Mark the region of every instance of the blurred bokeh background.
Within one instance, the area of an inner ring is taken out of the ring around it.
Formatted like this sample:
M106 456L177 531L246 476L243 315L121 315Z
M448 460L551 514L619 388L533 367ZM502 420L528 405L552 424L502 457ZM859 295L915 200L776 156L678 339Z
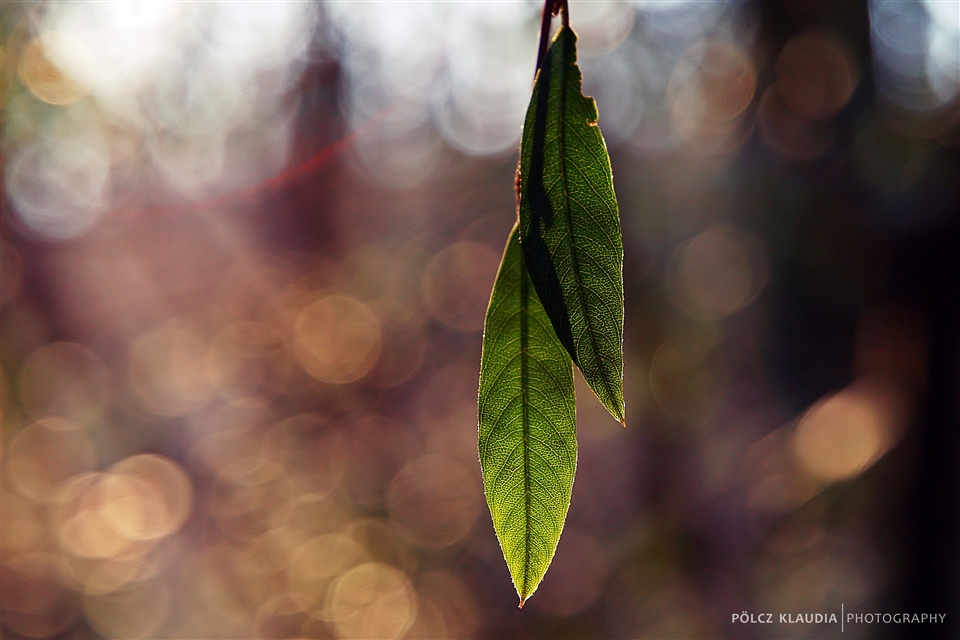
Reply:
M946 612L943 626L845 625L844 637L960 635L960 423L960 245L958 241L960 6L956 1L570 2L587 94L595 96L612 159L625 239L627 430L611 419L578 381L579 469L566 529L545 582L521 612L485 509L476 452L476 394L483 314L505 237L515 217L513 174L536 53L540 2L4 2L0 8L2 80L2 495L2 637L7 638L598 638L841 637L838 625L732 624L732 613Z

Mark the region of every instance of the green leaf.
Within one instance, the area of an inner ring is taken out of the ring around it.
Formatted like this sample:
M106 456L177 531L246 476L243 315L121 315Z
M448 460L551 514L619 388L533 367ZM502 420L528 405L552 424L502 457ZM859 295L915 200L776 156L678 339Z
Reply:
M622 373L623 305L622 261L623 250L618 211L608 153L597 123L598 115L594 100L581 94L581 74L576 62L576 34L564 25L556 35L538 73L524 125L519 173L521 246L533 281L557 334L595 394L614 417L625 425Z
M538 587L553 557L570 503L577 458L575 399L572 362L556 335L534 289L523 260L516 225L509 236L486 315L481 360L478 407L479 429L479 454L485 493L494 526L522 606Z

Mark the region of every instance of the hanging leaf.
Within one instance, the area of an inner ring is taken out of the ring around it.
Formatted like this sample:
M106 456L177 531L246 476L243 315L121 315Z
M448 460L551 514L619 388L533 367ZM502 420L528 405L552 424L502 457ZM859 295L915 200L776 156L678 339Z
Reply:
M625 411L622 386L623 287L622 280L623 250L618 211L608 153L597 123L598 115L594 100L581 94L581 74L576 62L576 34L566 25L558 31L538 73L524 125L519 176L521 244L529 272L557 335L597 396L615 418L625 425Z
M575 398L571 359L559 341L537 296L523 260L516 224L509 236L486 315L481 361L478 409L479 425L479 455L486 497L498 539L522 605L538 587L553 557L570 503L577 458Z

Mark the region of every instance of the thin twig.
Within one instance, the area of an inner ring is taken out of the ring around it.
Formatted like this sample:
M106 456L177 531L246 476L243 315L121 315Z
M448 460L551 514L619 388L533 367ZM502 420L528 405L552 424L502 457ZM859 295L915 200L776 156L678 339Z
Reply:
M545 0L542 14L538 52L534 78L534 82L536 82L549 45L552 17L562 12L563 26L569 27L567 0ZM515 180L515 187L517 202L517 215L519 220L522 183L521 168L522 158L519 158Z
M535 81L540 69L548 47L549 42L551 22L558 0L545 0L542 14L538 52L534 77Z
M536 79L537 74L540 70L549 45L552 17L561 14L563 28L569 28L569 9L567 0L545 0L542 15L538 53L534 77Z

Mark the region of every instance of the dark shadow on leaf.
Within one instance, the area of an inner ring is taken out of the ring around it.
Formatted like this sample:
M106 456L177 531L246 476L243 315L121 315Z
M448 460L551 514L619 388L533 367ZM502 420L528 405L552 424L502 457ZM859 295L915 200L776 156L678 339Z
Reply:
M528 200L530 211L530 224L527 233L521 236L521 244L526 264L538 295L552 323L557 336L575 363L579 365L574 345L569 315L562 291L558 274L543 234L553 224L554 212L544 185L545 145L550 91L551 71L554 56L552 47L550 53L545 58L539 73L539 85L533 134L529 174L521 177L521 185L525 185L520 197Z

